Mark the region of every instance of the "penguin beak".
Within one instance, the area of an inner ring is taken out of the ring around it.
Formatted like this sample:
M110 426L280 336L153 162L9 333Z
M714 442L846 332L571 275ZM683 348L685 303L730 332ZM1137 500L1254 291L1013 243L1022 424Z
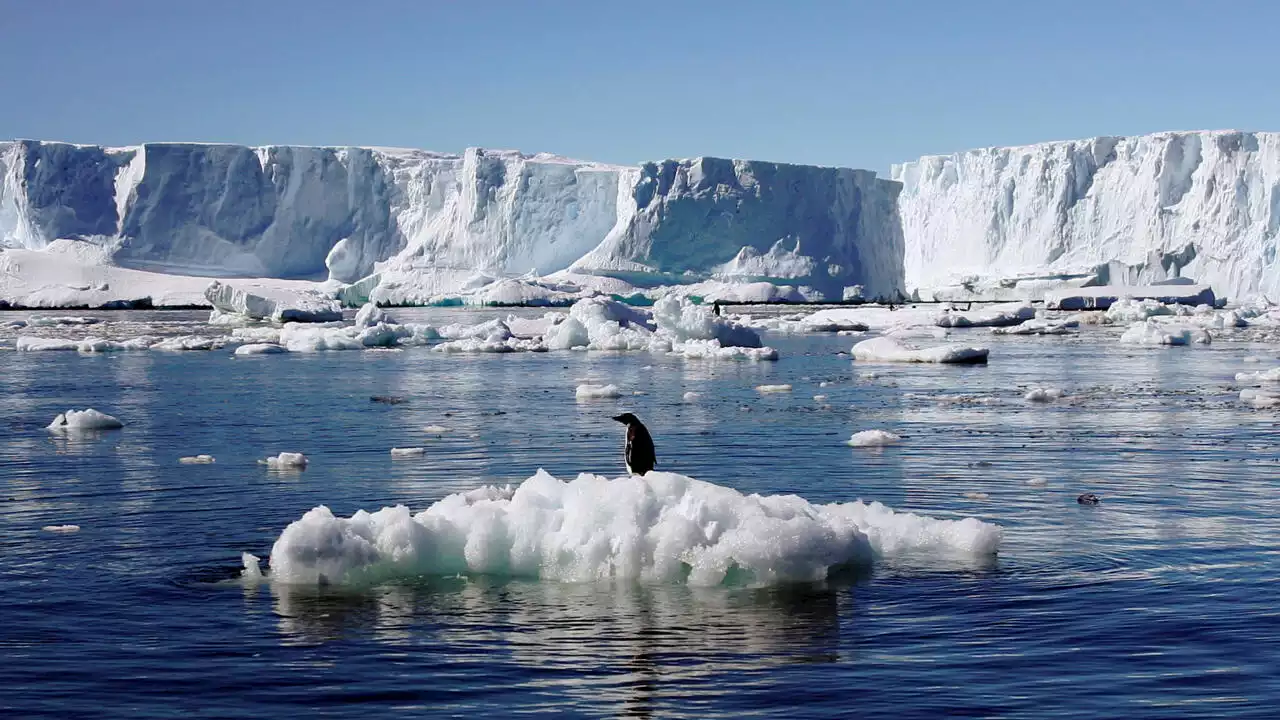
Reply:
M621 423L625 423L626 422L623 416L619 415L620 416L612 416L611 420L612 419Z

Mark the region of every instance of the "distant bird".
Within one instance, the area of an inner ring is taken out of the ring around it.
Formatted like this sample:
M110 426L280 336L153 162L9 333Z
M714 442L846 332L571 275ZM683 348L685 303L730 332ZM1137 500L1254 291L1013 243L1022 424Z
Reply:
M628 472L634 475L643 475L652 470L656 463L656 456L653 441L647 429L637 417L630 413L625 413L611 418L626 425L627 429L625 452L625 461Z
M720 304L718 300L713 302L713 313L716 317L721 315L721 308Z

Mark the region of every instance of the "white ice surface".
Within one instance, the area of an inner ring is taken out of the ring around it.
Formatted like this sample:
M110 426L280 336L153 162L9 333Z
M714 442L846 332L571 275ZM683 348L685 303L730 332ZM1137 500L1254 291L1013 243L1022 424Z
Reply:
M707 586L728 582L758 584L821 580L834 568L865 565L881 558L937 557L982 558L996 554L1002 535L1000 527L973 519L941 520L894 511L878 503L851 502L815 505L795 495L759 496L666 472L611 479L586 473L567 483L541 471L514 488L485 487L448 496L416 515L403 505L341 518L322 505L286 527L271 549L269 581L283 583L365 585L398 578L459 573L525 577L571 582L628 579ZM256 558L245 557L245 578L258 579L262 574Z
M901 441L901 437L898 435L889 431L878 429L872 429L855 433L848 439L847 444L854 447L881 447L896 444Z
M123 423L116 418L91 408L82 411L70 410L60 414L47 426L48 430L56 433L118 429L123 427Z
M856 360L872 362L965 364L986 362L989 352L987 348L965 346L960 344L951 344L921 349L910 347L891 337L879 337L862 341L852 347L852 355Z

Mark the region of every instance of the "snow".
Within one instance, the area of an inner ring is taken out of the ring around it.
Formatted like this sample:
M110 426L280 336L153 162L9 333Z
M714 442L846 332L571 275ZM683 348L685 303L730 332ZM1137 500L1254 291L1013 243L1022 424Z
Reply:
M106 430L123 428L123 424L119 419L94 409L90 408L81 411L69 410L58 415L47 427L49 431L57 433Z
M951 344L922 349L910 347L891 337L879 337L862 341L852 347L852 354L855 360L873 362L924 363L972 364L986 362L990 351L986 348L965 346L960 344Z
M589 399L612 399L621 397L622 393L618 387L612 384L604 385L581 384L577 386L575 393L576 398L580 400Z
M211 464L215 462L215 458L213 456L205 454L199 454L201 455L187 456L179 458L179 464Z
M1091 287L1046 293L1045 300L1050 309L1072 310L1109 309L1113 304L1125 300L1150 301L1161 304L1204 305L1215 306L1218 301L1211 287L1204 285L1160 285L1147 287L1125 286L1113 286Z
M854 447L881 447L889 445L896 444L901 441L901 436L885 430L877 429L873 429L855 433L848 439L847 444Z
M1154 320L1145 320L1131 324L1120 337L1119 341L1123 343L1149 345L1189 345L1193 343L1204 344L1210 344L1213 338L1206 330L1178 325L1160 323Z
M281 452L276 456L267 458L259 462L266 465L270 469L280 470L283 469L294 469L305 468L308 464L308 460L303 453L293 452Z
M1135 285L1179 277L1193 278L1227 297L1241 299L1260 293L1280 297L1280 279L1272 243L1275 232L1274 188L1280 184L1280 134L1229 131L1167 132L1135 137L1107 137L1015 147L991 148L927 157L893 167L891 177L903 183L900 204L905 242L904 272L908 288L954 285L962 279L1004 278L1074 272L1093 276L1093 284Z
M537 578L546 581L583 582L612 579L686 583L696 587L738 582L759 585L824 579L830 571L847 566L865 566L883 558L939 557L969 558L994 556L1002 539L1000 527L971 518L947 521L894 511L878 503L851 502L815 505L795 495L760 496L663 471L612 479L585 473L566 483L541 470L514 488L483 487L447 496L414 516L403 504L338 518L325 505L314 508L284 529L271 548L269 580L274 583L364 585L420 576L466 574ZM263 575L258 559L246 554L244 578L258 581Z

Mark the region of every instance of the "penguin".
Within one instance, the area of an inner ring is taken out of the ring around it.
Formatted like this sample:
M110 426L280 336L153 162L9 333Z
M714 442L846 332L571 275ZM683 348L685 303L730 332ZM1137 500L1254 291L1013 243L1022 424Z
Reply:
M611 418L616 421L625 424L627 428L625 451L625 461L628 472L634 475L643 475L652 470L656 463L656 456L653 441L647 429L639 419L631 413L625 413Z

